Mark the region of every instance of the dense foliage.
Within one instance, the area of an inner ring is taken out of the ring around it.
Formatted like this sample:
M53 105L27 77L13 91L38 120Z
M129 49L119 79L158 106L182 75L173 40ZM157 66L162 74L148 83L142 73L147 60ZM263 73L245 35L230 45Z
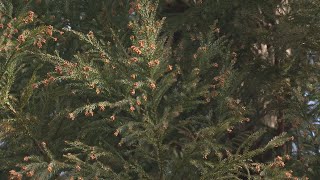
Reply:
M226 0L36 0L12 1L4 0L0 2L0 165L1 179L189 179L316 179L320 174L319 99L319 49L320 31L319 16L320 4L318 0L302 1L285 0L279 1L248 0L244 1Z

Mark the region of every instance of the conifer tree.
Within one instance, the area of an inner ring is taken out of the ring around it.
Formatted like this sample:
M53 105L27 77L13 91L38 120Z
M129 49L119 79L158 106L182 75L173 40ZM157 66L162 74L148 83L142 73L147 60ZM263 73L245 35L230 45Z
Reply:
M87 97L87 102L79 101L71 106L84 103L67 114L72 128L76 127L77 120L84 126L77 131L73 131L75 137L65 143L63 154L55 150L54 144L49 139L39 145L43 152L39 155L26 156L19 172L14 170L10 171L12 177L18 177L22 174L36 178L47 179L58 177L63 173L67 176L88 179L95 178L110 179L137 178L152 179L156 176L160 179L193 178L233 178L257 176L274 177L285 177L285 173L276 174L274 170L270 171L270 167L281 167L283 162L280 157L269 165L250 161L255 156L273 147L282 145L286 140L282 135L273 139L263 147L255 149L248 148L251 140L259 138L263 132L259 131L248 137L246 141L235 150L224 144L229 132L239 123L243 123L249 119L245 117L245 107L232 98L232 85L235 80L235 73L233 68L236 58L231 56L224 38L217 38L214 30L200 38L198 50L184 67L175 61L171 52L172 36L161 36L161 28L164 20L156 20L157 1L142 1L131 2L130 14L134 14L128 26L132 33L129 47L114 32L113 41L106 43L98 40L92 31L86 35L72 30L68 32L76 35L87 45L83 53L77 53L71 61L66 60L57 55L52 55L44 53L31 53L54 65L55 72L49 73L49 78L32 85L35 89L52 83L65 86L74 96ZM211 101L216 107L213 111L209 109L203 109ZM180 50L184 51L185 47L181 45ZM199 107L204 110L198 112Z
M311 151L317 154L317 146L305 146L303 142L316 143L318 138L316 125L310 125L317 117L317 112L314 108L310 114L306 102L317 98L317 63L313 66L302 62L308 49L316 51L317 34L304 41L302 36L290 37L286 31L294 33L307 29L310 35L317 26L308 29L299 18L315 18L305 8L317 1L304 4L291 2L289 7L286 1L276 2L249 1L243 4L236 1L153 1L143 0L131 1L101 1L90 4L91 10L82 9L89 3L82 1L38 1L28 4L43 14L34 26L27 24L24 39L19 37L11 44L3 44L4 48L20 46L19 50L10 48L2 54L1 85L1 163L5 164L2 169L8 171L11 179L26 177L33 179L75 178L80 179L259 179L282 179L306 176L316 177L317 159ZM311 172L299 169L298 161L291 160L290 154L299 161L301 155L307 155L307 165L311 165ZM31 14L26 12L17 21L30 21ZM71 7L72 11L56 12L52 9L63 7ZM295 41L312 43L307 48L298 46ZM296 157L290 146L292 142L299 148ZM280 120L273 127L269 124L273 116ZM196 22L185 15L199 16L202 21ZM106 7L113 6L111 14L98 6ZM2 11L13 9L9 2ZM3 30L4 43L9 42L4 33L9 27ZM288 10L275 13L279 9ZM45 23L53 23L55 28L50 25ZM302 95L308 91L307 97ZM300 147L308 147L305 151Z

